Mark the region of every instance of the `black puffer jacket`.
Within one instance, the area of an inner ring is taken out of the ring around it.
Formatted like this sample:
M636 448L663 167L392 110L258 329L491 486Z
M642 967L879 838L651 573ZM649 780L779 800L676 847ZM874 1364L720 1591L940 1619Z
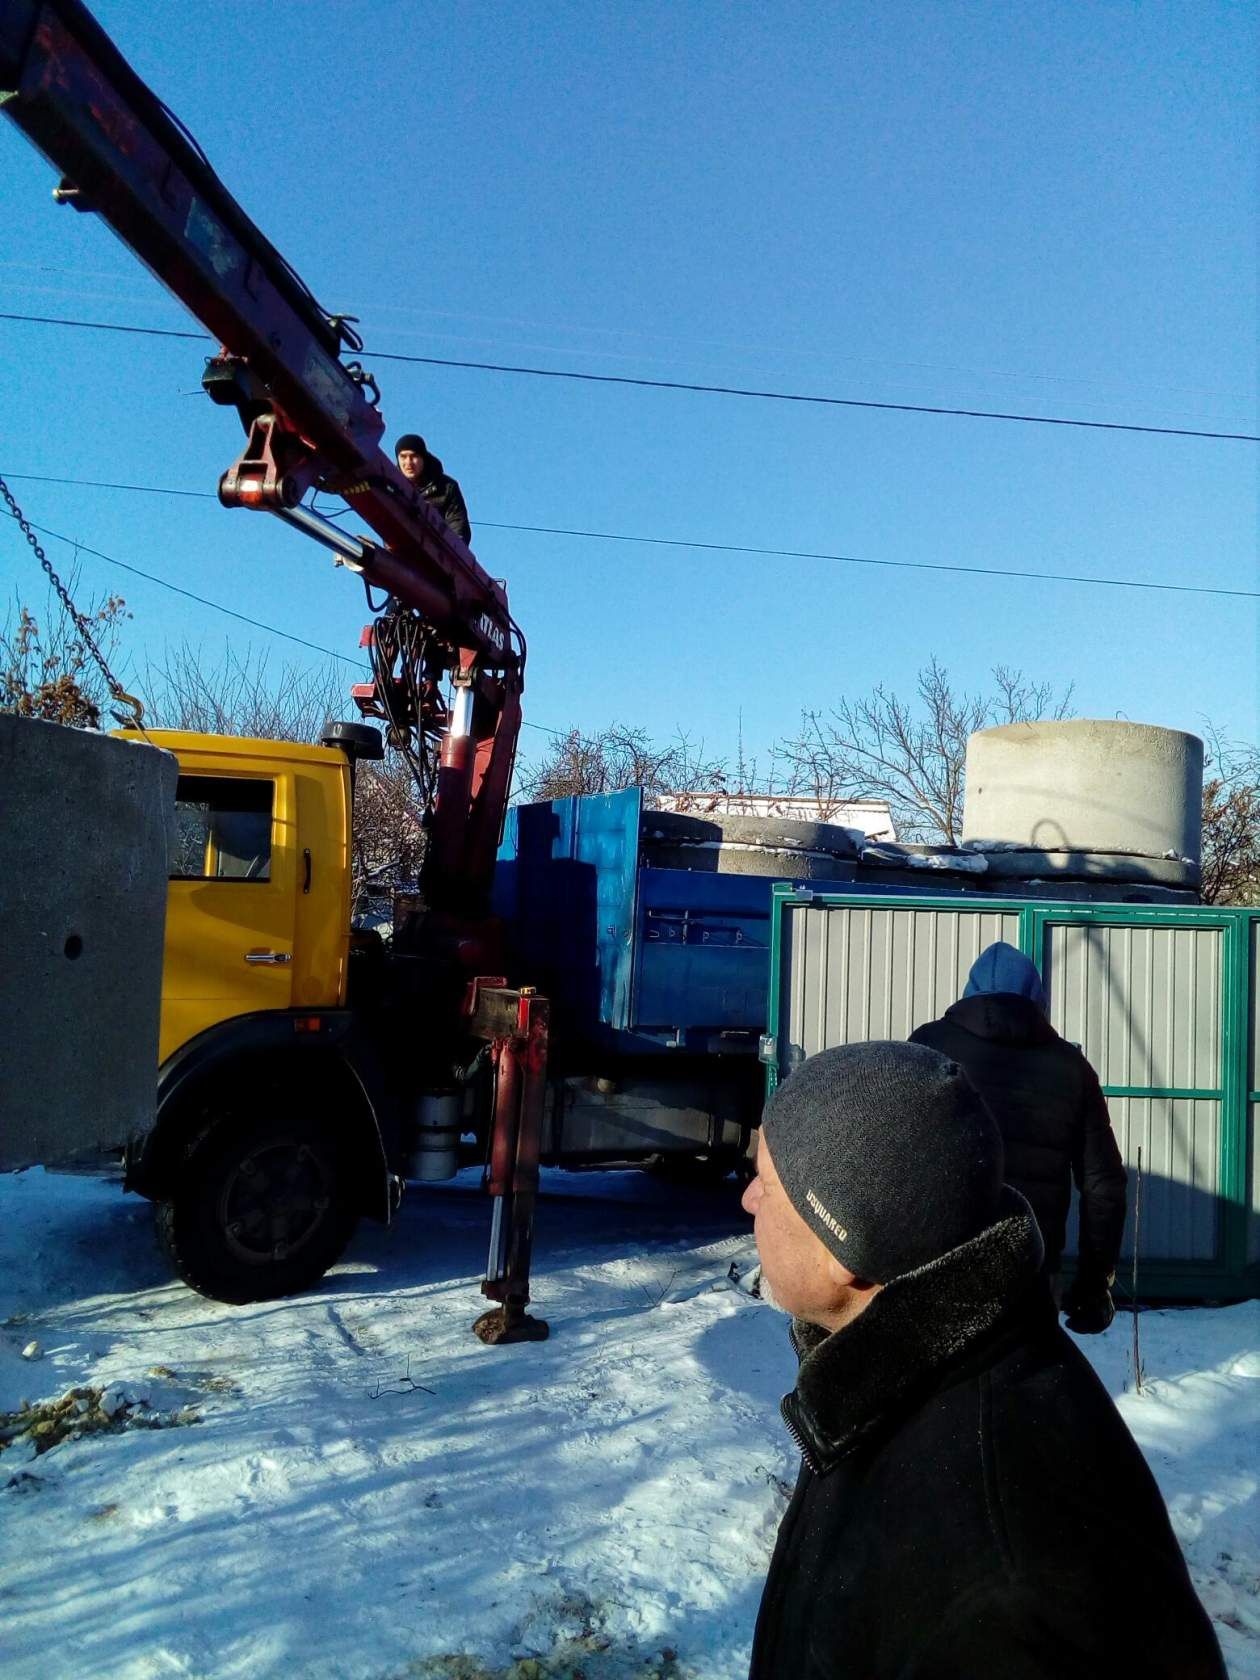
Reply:
M805 1455L797 1488L782 1523L757 1624L750 1680L1074 1680L1139 1675L1145 1680L1224 1680L1225 1670L1210 1622L1195 1596L1157 1485L1104 1388L1054 1318L1033 1220L1021 1208L961 1248L887 1286L858 1318L834 1335L798 1323L793 1337L803 1355L796 1389L784 1402L784 1414Z
M1036 1003L1022 997L1001 993L962 998L940 1020L917 1027L910 1041L927 1045L959 1062L993 1114L1004 1138L1007 1181L1031 1203L1044 1239L1048 1272L1059 1270L1074 1178L1080 1192L1080 1230L1077 1272L1083 1285L1098 1285L1114 1271L1120 1248L1126 1212L1126 1176L1098 1079L1084 1055L1055 1032Z
M470 543L471 529L465 502L458 482L444 471L441 459L430 454L425 457L425 477L418 487L424 498L440 512L447 523L466 543Z

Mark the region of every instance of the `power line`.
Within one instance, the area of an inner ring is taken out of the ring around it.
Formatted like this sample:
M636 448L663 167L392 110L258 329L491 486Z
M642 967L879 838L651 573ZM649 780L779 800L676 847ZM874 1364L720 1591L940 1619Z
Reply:
M800 340L784 343L658 332L625 326L612 327L565 320L539 321L535 319L404 304L397 301L377 307L376 314L431 320L485 323L495 326L566 332L622 340L627 338L657 344L803 359L818 360L821 354L816 344ZM1132 382L1074 374L1053 374L1026 368L1018 371L961 364L830 352L829 360L868 368L1002 380L1021 383L1040 382L1094 389L1133 396L1174 394L1243 403L1254 401L1254 394L1180 384L1133 386ZM49 262L0 259L0 270L14 270L41 276L61 276L74 282L73 286L36 286L22 280L15 282L19 290L46 292L80 299L107 297L124 304L149 303L150 298L84 292L84 281L129 282L135 279L134 270L69 268ZM457 342L497 343L481 333L475 337L427 332L423 336L449 338ZM623 351L581 350L601 358L629 359ZM566 354L570 346L542 347Z
M1041 582L1060 582L1140 590L1260 600L1260 591L1079 574L1063 574L1012 568L972 566L951 563L896 560L814 551L804 551L589 530L478 520L479 527L531 534L542 534L599 541L670 547L769 558L787 558L843 564L967 575L1015 578ZM173 496L218 501L214 493L170 488L34 474L5 473L12 480Z
M109 331L144 336L158 337L200 342L213 342L209 335L197 332L122 325L62 318L0 312L0 319L31 324L39 324Z
M51 475L19 474L6 475L16 480L69 486L94 488L195 499L204 499L218 501L218 496L213 492L116 482L87 480L73 477Z
M804 559L874 567L1071 583L1142 590L1260 599L1260 591L1234 590L1221 587L1185 585L1080 574L1065 574L1008 568L961 565L941 562L904 561L812 551L790 550L526 525L498 525L491 521L478 519L481 527L626 543L634 543L765 557Z
M253 627L295 643L359 670L367 669L365 664L301 637L246 615L152 573L31 521L32 528L43 535L73 548L75 552L89 555L170 591Z
M360 671L370 669L366 664L265 622L241 613L222 604L84 543L30 521L31 528L42 535L71 547L77 553L86 554L250 626L318 653ZM561 738L566 732L522 719L523 726ZM207 493L186 491L166 492L154 489L154 493L170 493L189 496L200 496ZM17 475L32 481L37 475ZM52 480L52 482L77 482L72 480Z
M1035 416L1020 413L888 402L644 378L421 356L364 349L373 359L558 379L794 403L893 412L979 419L1151 435L1260 443L1260 434L1243 434L1058 417Z
M365 348L362 354L377 360L552 379L823 406L989 420L1146 435L1260 443L1260 435L1091 420L1072 417L1035 416L1023 413L892 402L638 377L427 356ZM206 342L208 335L108 323L0 312L0 320L98 330Z

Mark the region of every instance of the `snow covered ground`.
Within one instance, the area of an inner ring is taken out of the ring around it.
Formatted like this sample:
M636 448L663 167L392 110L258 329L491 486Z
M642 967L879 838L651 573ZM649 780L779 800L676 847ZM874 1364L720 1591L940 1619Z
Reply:
M347 1260L316 1293L286 1302L234 1309L205 1301L172 1282L153 1244L147 1208L109 1182L32 1172L0 1176L0 1413L80 1387L113 1389L114 1425L31 1457L25 1443L0 1452L0 1670L7 1680L308 1677L312 1680L743 1680L767 1556L796 1466L776 1405L794 1373L783 1320L728 1283L729 1266L752 1255L734 1191L695 1197L638 1174L549 1175L538 1221L535 1306L553 1326L549 1343L488 1350L470 1335L487 1228L486 1205L467 1182L411 1193L392 1234L364 1225ZM1143 1394L1134 1394L1129 1319L1084 1343L1154 1467L1236 1680L1260 1680L1260 1304L1142 1315Z

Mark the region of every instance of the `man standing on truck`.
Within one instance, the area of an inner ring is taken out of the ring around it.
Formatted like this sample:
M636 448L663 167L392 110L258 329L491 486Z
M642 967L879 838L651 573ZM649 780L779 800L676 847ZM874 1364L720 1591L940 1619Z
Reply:
M743 1200L754 1219L764 1292L791 1314L800 1372L782 1414L803 1456L799 1482L781 1525L756 1625L750 1679L883 1680L1084 1680L1085 1676L1135 1674L1147 1680L1226 1680L1213 1628L1195 1594L1155 1480L1100 1381L1058 1322L1041 1264L1042 1241L1026 1201L1003 1183L1002 1145L996 1124L957 1063L922 1045L880 1042L833 1047L807 1060L778 1087L764 1112L755 1178Z
M428 451L425 441L420 435L408 433L398 438L395 448L396 460L401 472L439 512L451 528L466 544L471 541L471 529L465 502L458 482L444 471L442 461Z
M974 963L962 998L939 1020L917 1027L910 1042L926 1044L960 1063L997 1122L1003 1137L1007 1180L1032 1205L1045 1245L1045 1267L1056 1295L1073 1180L1080 1193L1079 1248L1075 1277L1063 1300L1069 1330L1085 1335L1105 1331L1115 1317L1111 1293L1126 1215L1126 1175L1098 1078L1081 1051L1061 1038L1047 1020L1047 998L1034 963L1009 944L999 941L986 948Z

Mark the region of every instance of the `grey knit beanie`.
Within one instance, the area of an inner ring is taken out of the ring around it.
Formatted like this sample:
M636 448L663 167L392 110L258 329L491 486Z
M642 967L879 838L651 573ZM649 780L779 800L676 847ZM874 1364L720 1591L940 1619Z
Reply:
M766 1108L762 1123L775 1169L791 1201L832 1254L853 1274L870 1282L884 1283L942 1256L996 1221L1005 1164L999 1128L958 1064L926 1046L900 1042L871 1041L830 1048L806 1060L778 1087Z

